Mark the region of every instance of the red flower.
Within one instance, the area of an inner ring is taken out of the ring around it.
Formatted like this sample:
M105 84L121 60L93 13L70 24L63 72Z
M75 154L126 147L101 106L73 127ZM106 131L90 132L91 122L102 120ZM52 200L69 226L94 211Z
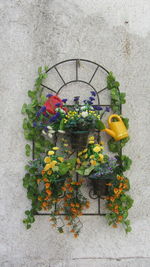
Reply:
M52 114L55 114L56 113L55 109L59 107L63 109L63 110L67 112L68 109L64 107L63 106L63 101L56 95L54 96L50 96L46 102L45 102L44 106L46 107L46 111L47 111Z

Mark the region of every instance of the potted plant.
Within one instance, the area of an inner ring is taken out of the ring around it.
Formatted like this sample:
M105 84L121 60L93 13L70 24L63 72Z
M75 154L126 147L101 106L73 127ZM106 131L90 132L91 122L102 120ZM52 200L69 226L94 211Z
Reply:
M37 114L37 117L34 123L34 127L41 127L43 134L49 136L47 137L52 137L53 133L57 132L62 133L69 135L72 147L75 150L80 150L86 147L87 143L88 136L90 131L95 130L101 130L105 128L104 124L102 123L101 118L108 109L103 110L102 107L92 104L95 99L96 93L92 90L89 99L83 101L83 104L80 105L79 100L80 96L74 97L74 106L66 106L67 99L61 99L57 96L47 95L48 99L45 103L43 107L41 107Z
M115 158L111 158L107 155L102 153L104 148L103 149L102 143L99 144L95 142L94 136L89 137L89 142L87 148L82 151L79 152L77 160L78 164L77 171L79 174L89 178L93 187L92 191L93 191L94 195L101 196L106 196L108 193L108 188L107 184L116 177L117 163L117 159Z

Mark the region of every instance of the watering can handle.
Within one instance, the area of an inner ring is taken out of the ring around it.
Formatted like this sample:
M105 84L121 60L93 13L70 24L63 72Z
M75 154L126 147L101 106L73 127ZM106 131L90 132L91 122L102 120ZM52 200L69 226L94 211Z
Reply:
M108 119L108 124L110 124L112 119L115 118L116 118L120 121L122 121L120 116L116 114L112 114Z

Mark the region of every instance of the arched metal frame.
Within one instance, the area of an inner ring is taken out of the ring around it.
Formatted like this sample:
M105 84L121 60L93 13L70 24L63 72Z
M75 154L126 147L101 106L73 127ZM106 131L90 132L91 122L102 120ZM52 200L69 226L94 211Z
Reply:
M82 83L86 84L91 87L92 90L95 91L97 98L98 104L94 106L102 106L106 107L107 106L111 107L111 104L101 104L100 101L100 93L106 90L108 90L107 86L97 91L96 89L91 83L96 74L98 70L99 69L103 70L108 76L109 72L106 68L99 64L90 60L82 59L68 59L55 64L46 71L46 73L50 72L51 70L55 70L62 82L62 84L58 90L56 91L52 88L42 83L41 85L44 89L45 88L58 95L63 88L64 90L64 87L72 83ZM75 79L67 82L65 80L60 72L57 67L68 62L72 62L75 63ZM79 72L80 64L83 62L89 63L95 65L95 69L90 79L89 78L89 82L79 79ZM100 196L94 196L94 194L92 194L92 188L89 193L90 198L95 199L97 199L98 203L98 209L97 213L83 213L83 215L90 216L95 216L93 215L99 216L103 216L107 214L101 213L100 202L100 200L104 198ZM50 215L50 213L37 213L37 215ZM78 175L77 173L76 179L78 182ZM120 110L121 112L122 108L120 105ZM59 215L67 215L62 213L62 214Z

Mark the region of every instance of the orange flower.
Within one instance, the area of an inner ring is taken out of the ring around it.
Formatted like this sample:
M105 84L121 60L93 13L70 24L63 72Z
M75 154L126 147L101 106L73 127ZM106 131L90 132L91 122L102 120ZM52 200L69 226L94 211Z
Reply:
M43 202L42 205L44 208L49 204L47 202Z
M117 189L119 188L114 188L114 193L117 194L119 190Z
M45 186L47 190L50 186L50 183L46 183Z
M76 231L73 229L71 229L70 232L74 233Z
M52 193L52 191L48 189L47 188L46 193L50 196Z
M66 188L64 187L60 188L64 191L66 191Z
M49 201L49 197L47 196L43 199L47 201L48 199Z
M37 184L39 184L41 180L42 179L37 179Z
M44 169L43 171L42 169L41 174L44 175L45 173Z
M89 208L90 206L90 202L88 200L86 203L86 208Z
M73 203L70 204L71 207L75 207L75 204Z
M77 238L78 236L78 234L76 232L74 235L74 238Z
M75 213L78 211L74 208L71 208L71 210L74 214Z
M118 221L122 221L123 217L124 216L118 216Z
M108 186L112 186L112 183L107 183L109 184L105 184Z
M78 204L77 202L76 207L79 208L80 206L79 202Z
M50 181L46 178L43 179L44 182L47 182Z
M113 228L117 228L117 225L115 224L112 225Z
M71 195L67 194L66 197L70 199L71 197Z
M118 175L117 178L119 180L123 180L125 178L123 177Z
M114 197L110 197L110 201L114 202L115 200L115 198Z
M69 192L73 192L73 188L71 187L69 187L68 190Z

